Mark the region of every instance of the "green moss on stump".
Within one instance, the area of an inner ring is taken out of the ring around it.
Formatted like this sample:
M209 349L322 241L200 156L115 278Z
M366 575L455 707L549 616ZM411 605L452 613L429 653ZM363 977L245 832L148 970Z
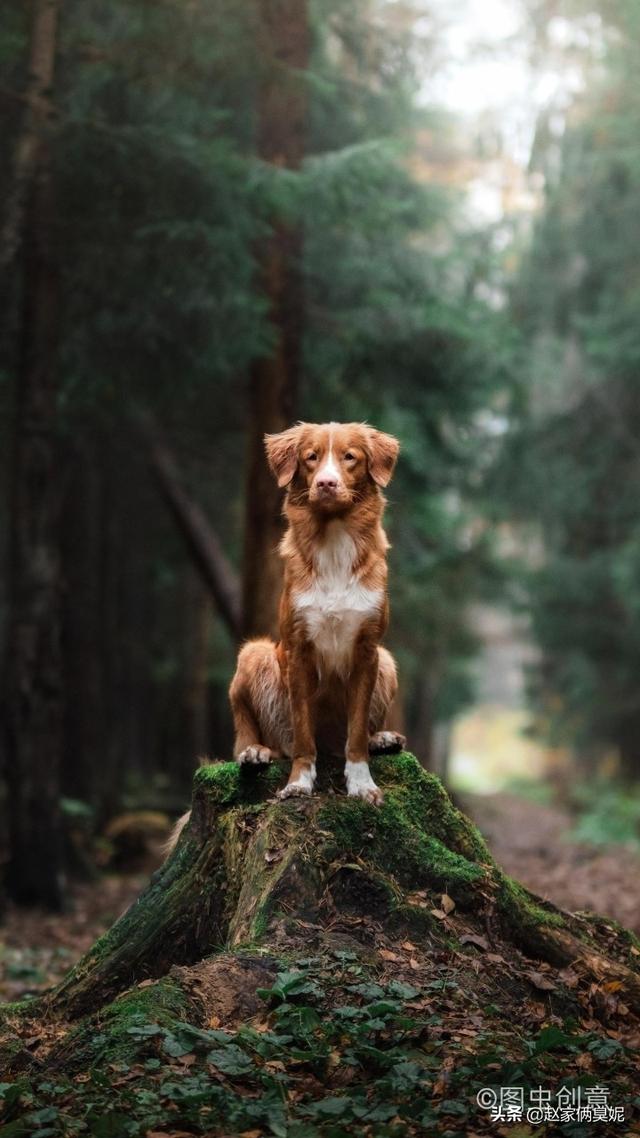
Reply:
M385 792L389 791L409 821L465 858L482 864L495 865L486 845L475 825L454 806L438 777L424 769L413 755L406 751L397 755L377 757L372 763L373 776Z
M378 809L353 798L337 798L326 803L319 812L318 823L322 830L331 833L330 847L333 853L361 857L392 872L406 888L428 888L455 893L457 901L468 900L476 884L488 880L494 865L486 846L475 828L452 804L437 777L424 771L412 755L404 753L398 755L379 757L372 762L372 774L385 793L385 803Z
M282 761L275 762L265 767L252 768L241 766L235 761L208 764L198 768L194 776L194 794L201 792L207 795L211 802L219 807L260 802L271 794L286 781L286 774L289 764Z
M566 921L562 914L553 907L545 907L525 888L514 880L503 874L497 899L499 911L506 925L512 924L517 926L521 931L537 929L541 926L560 928L565 927Z
M48 1011L72 1017L88 1013L139 980L165 975L173 964L193 964L222 949L273 944L283 920L290 926L319 928L342 908L356 910L390 928L408 922L424 931L431 941L450 946L462 932L466 920L472 933L495 930L526 950L527 946L543 959L573 958L582 944L591 948L594 938L587 926L558 912L509 879L496 865L476 827L453 805L437 777L423 769L411 753L374 757L371 772L386 796L380 809L344 794L343 762L319 759L318 793L309 798L276 799L274 791L285 782L290 764L281 761L259 770L242 768L232 761L201 767L195 774L191 820L172 855L156 874L137 902L85 956L49 1000ZM445 922L437 911L444 891L456 902L455 916ZM625 959L632 946L624 945Z

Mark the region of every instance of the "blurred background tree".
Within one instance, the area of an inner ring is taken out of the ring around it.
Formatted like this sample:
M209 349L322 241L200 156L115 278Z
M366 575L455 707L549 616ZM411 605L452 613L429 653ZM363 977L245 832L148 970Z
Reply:
M15 651L32 597L17 601L8 576L1 579L6 636L3 749L11 803L24 802L5 882L13 897L60 905L63 856L48 836L50 883L46 887L22 856L45 814L57 833L59 811L83 802L99 824L125 804L179 803L198 753L228 754L231 736L226 691L238 636L272 627L279 570L272 551L280 528L279 501L262 459L261 436L296 419L364 419L401 436L404 458L392 492L394 644L402 663L405 723L428 761L436 721L449 718L470 694L464 666L474 647L465 617L467 601L493 579L489 541L472 523L485 442L479 416L505 382L506 371L491 355L493 311L476 296L477 259L457 256L456 196L411 174L411 158L418 128L444 141L451 124L417 99L420 78L438 51L434 26L418 35L419 6L333 0L239 5L229 2L64 0L52 52L56 82L46 84L46 112L33 128L47 153L52 205L46 224L57 302L47 365L55 379L47 422L53 457L45 495L27 478L29 509L46 500L57 575L38 625L38 637L56 647L54 663L36 652L18 673ZM19 351L27 301L35 290L26 259L31 217L16 207L17 165L3 164L1 186L12 247L2 282L6 316L1 346L3 451L21 447L29 427L19 414L25 379ZM28 61L38 7L9 3L0 43L6 83L0 102L6 152L17 154L30 120ZM23 515L14 465L3 470L6 563L15 565L15 520ZM23 705L25 688L45 691L59 723L59 743ZM22 177L28 192L41 181L42 159Z
M538 547L539 555L526 569L525 596L542 657L531 678L532 697L539 716L538 725L554 742L574 747L592 770L608 751L626 777L638 778L640 725L640 503L637 492L640 416L637 367L640 360L637 252L640 233L637 204L640 181L640 101L634 75L640 26L640 10L626 0L597 4L576 3L534 8L537 49L544 53L550 15L557 14L591 30L591 38L583 37L581 65L587 78L581 92L554 122L553 113L540 120L532 160L545 179L545 201L511 287L510 311L520 336L510 429L496 472L496 491L508 517L520 520Z
M400 437L403 455L389 493L392 611L389 641L400 662L403 726L423 762L444 771L449 727L473 698L478 605L511 598L528 619L537 661L530 671L530 695L538 737L572 749L582 770L613 754L627 777L637 778L640 640L640 510L635 485L639 408L636 372L640 352L636 258L640 104L634 70L640 19L634 0L521 0L518 45L533 86L561 76L554 99L530 98L531 137L524 148L509 117L468 119L442 108L440 78L453 50L443 0L189 0L8 1L0 30L0 124L6 161L0 164L0 288L4 317L0 341L1 618L5 661L1 714L7 892L22 900L62 905L70 819L98 829L125 808L181 808L198 754L227 755L232 742L226 692L240 638L273 629L279 578L280 497L263 461L262 436L297 419L366 420ZM493 213L469 210L469 199L493 195L498 176L500 201Z

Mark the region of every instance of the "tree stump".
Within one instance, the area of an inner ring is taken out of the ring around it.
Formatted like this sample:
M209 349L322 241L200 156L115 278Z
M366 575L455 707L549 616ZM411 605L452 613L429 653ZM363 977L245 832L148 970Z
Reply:
M481 1131L487 1120L473 1098L478 1088L559 1075L586 1087L604 1079L630 1101L638 1087L630 1050L640 1039L640 942L610 919L561 911L510 879L495 863L476 827L453 806L440 782L407 753L373 759L373 776L386 795L381 809L343 795L341 768L329 761L319 764L319 792L311 798L278 800L273 792L286 781L286 765L277 763L257 773L227 761L200 768L195 774L191 819L175 849L136 902L43 999L5 1009L4 1068L21 1081L54 1071L80 1102L77 1079L95 1070L120 1073L126 1092L110 1092L100 1108L108 1118L122 1106L131 1134L155 1131L169 1112L176 1133L269 1135L454 1133L463 1116ZM131 1105L132 1071L157 1103L157 1115ZM51 1091L34 1098L51 1108Z

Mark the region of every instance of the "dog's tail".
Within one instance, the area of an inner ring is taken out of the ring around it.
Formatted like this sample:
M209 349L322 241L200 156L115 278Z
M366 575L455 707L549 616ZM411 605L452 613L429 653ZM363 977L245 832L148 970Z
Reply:
M192 812L188 811L181 816L175 824L169 837L163 847L164 856L164 860L172 853L176 846L185 827L188 823ZM198 756L198 763L200 767L211 765L216 761L205 755Z
M163 848L165 860L172 853L176 846L184 829L190 820L191 814L190 810L181 816L175 824L171 833Z

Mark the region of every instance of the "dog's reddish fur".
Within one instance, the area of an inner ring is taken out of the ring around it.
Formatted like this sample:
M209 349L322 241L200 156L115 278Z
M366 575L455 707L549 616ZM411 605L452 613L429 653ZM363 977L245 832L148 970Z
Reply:
M396 688L395 663L381 643L388 621L386 550L389 546L381 523L385 501L380 490L391 480L399 445L392 437L362 424L302 424L266 439L267 457L280 486L286 489L284 513L289 525L280 549L284 562L284 584L280 609L280 641L252 640L241 649L230 692L236 734L235 755L240 763L263 763L282 753L292 758L290 778L280 796L312 793L317 750L345 752L347 792L378 804L383 799L368 770L369 751L401 747L403 737L383 729Z
M289 526L279 549L284 561L284 584L280 609L280 642L264 638L251 640L242 647L229 691L235 730L234 755L239 763L260 765L284 754L292 759L290 777L280 797L312 793L317 751L345 754L347 792L379 805L383 797L369 774L368 757L376 751L401 749L405 738L384 728L397 686L395 661L381 643L388 621L386 552L389 546L381 523L385 501L381 492L392 476L399 448L396 439L363 424L302 424L266 438L267 458L280 486L286 489L284 512ZM173 848L189 814L178 822L168 848Z

